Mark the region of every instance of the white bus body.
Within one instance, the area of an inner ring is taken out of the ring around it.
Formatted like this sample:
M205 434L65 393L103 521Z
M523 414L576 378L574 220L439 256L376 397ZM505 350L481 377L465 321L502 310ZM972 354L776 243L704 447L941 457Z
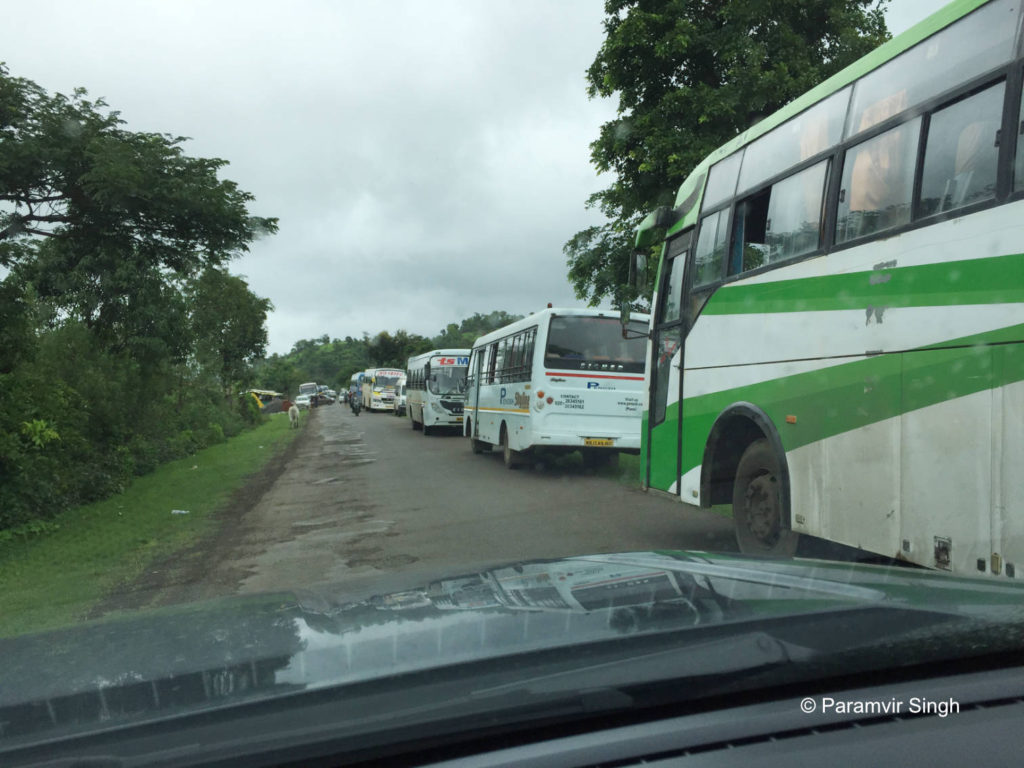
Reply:
M502 446L505 463L511 467L520 462L526 453L538 448L559 452L581 450L587 463L599 463L621 452L638 453L640 448L645 354L649 320L646 315L635 315L629 324L631 339L622 339L622 327L616 314L594 309L556 309L548 308L477 339L472 350L467 387L465 434L473 440L474 452L484 452L496 445Z
M448 427L461 426L466 396L466 379L470 349L439 349L409 358L407 365L407 385L406 406L413 429L422 429L426 436L437 427Z
M371 411L392 411L397 381L406 374L402 370L390 368L374 368L365 371L362 386L362 406Z

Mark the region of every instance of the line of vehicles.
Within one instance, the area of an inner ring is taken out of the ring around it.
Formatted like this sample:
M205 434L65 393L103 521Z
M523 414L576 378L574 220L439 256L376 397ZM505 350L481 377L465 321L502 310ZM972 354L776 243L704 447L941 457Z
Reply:
M358 398L365 410L407 416L412 429L428 435L442 429L457 429L470 439L475 454L501 448L505 465L511 468L527 462L531 454L581 451L586 464L596 466L614 462L620 452L640 453L646 342L649 326L646 316L636 315L623 328L616 314L594 309L558 309L549 307L479 338L472 348L437 349L409 358L406 369L374 368L352 375L347 398Z
M1024 225L1024 104L1017 6L1009 0L960 4L879 49L866 64L844 70L706 156L682 185L673 206L656 209L639 226L630 274L635 296L651 299L651 316L577 309L547 309L482 337L468 350L437 350L409 361L406 409L414 430L459 424L477 453L500 447L506 466L516 466L537 450L581 450L587 463L611 462L621 451L640 453L642 487L700 507L731 506L738 541L745 554L793 556L803 535L932 568L1013 579L1024 560L1024 502L1020 429L1024 421ZM357 375L368 410L393 410L403 371L370 370Z
M298 408L303 410L322 405L327 405L334 404L337 400L337 394L335 390L329 388L325 385L320 385L314 382L308 382L300 385L299 389L299 393L295 400L295 404Z

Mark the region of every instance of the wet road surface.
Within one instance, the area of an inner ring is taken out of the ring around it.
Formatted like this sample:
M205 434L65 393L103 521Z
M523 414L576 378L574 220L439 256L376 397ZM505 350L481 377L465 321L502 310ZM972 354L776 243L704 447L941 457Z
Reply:
M597 476L573 460L514 470L505 469L498 450L489 455L473 455L466 439L456 434L427 436L411 429L409 419L364 411L358 418L344 405L315 408L274 483L243 509L226 512L218 535L147 574L149 598L134 600L136 606L182 602L225 595L334 585L348 592L370 593L393 591L446 576L479 571L516 561L608 552L665 549L737 551L730 519L637 489L635 481L608 470Z

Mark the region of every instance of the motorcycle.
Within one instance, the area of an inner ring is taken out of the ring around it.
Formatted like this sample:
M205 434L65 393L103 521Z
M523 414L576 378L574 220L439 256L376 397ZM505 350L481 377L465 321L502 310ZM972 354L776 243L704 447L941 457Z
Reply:
M361 408L361 398L355 397L350 397L350 406L353 413L357 416L359 415Z

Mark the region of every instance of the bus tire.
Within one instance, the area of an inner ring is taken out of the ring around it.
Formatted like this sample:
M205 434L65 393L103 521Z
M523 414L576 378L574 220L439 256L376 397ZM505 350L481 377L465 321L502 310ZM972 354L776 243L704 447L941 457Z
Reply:
M521 462L521 456L520 452L511 449L508 430L503 425L501 433L501 443L503 455L503 462L506 468L513 469L519 466Z
M800 535L784 527L784 513L781 488L781 465L778 457L767 439L760 439L750 444L741 456L734 481L732 500L735 531L740 550L745 554L778 557L791 557L795 554Z
M415 431L421 428L422 425L416 421L414 417L410 414L411 427Z
M472 437L472 429L473 425L471 420L466 420L465 433L470 442L471 449L473 454L477 455L491 452L492 446L486 442Z

